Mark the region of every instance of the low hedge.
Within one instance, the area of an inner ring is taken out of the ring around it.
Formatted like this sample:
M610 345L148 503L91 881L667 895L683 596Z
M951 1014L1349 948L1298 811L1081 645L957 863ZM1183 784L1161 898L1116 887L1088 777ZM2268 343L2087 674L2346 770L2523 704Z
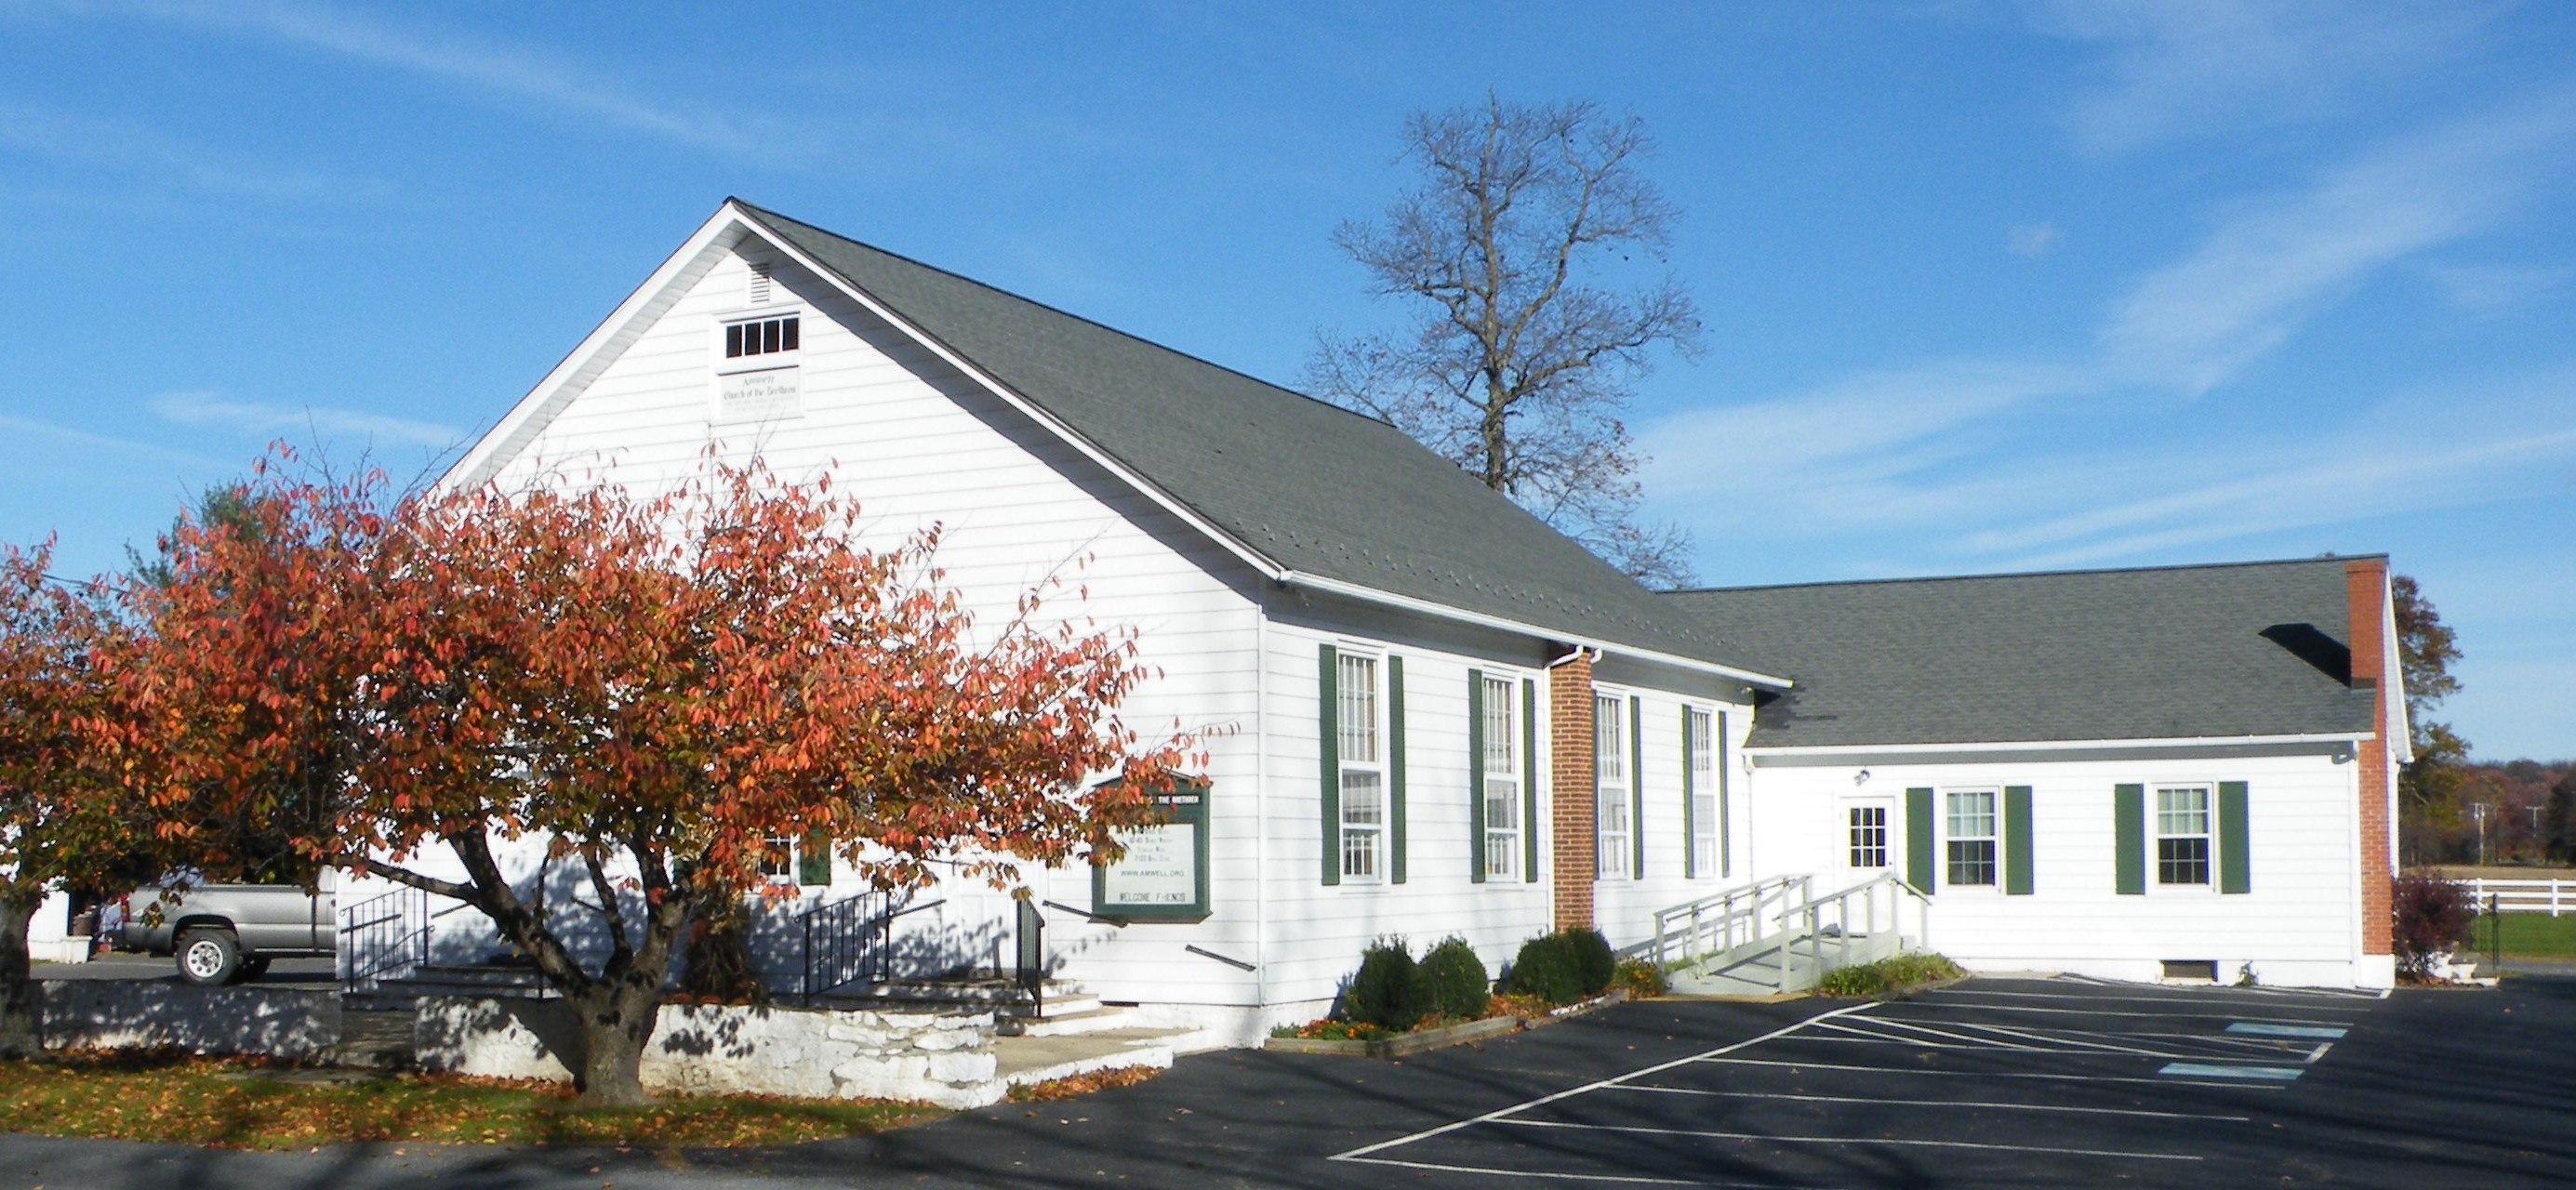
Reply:
M1471 1020L1485 1016L1491 996L1491 982L1486 968L1472 946L1463 937L1453 936L1438 943L1417 964L1418 999L1432 1013L1446 1019Z

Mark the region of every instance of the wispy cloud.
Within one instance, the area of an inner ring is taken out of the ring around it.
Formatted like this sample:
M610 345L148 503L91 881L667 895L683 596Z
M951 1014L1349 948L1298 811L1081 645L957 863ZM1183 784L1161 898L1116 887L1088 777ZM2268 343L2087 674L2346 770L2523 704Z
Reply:
M2006 249L2015 255L2035 257L2050 251L2062 237L2061 230L2049 222L2029 225L2017 225L2007 230Z
M321 435L356 435L383 442L408 443L438 449L450 448L466 436L461 430L445 425L349 410L230 400L206 391L163 394L150 400L150 407L165 420L181 425L226 427L257 434L309 431Z
M2576 132L2576 93L2557 90L2529 104L2382 147L2330 172L2308 189L2248 202L2182 259L2147 276L2118 303L2102 335L2111 364L2125 375L2204 391L2281 344L2304 321L2384 266L2487 229L2530 194L2536 166L2557 161Z
M222 4L171 3L163 0L61 4L73 12L131 14L263 37L363 63L410 71L495 99L534 102L565 116L698 147L738 153L762 147L770 138L756 137L741 119L702 108L656 100L598 77L570 61L537 50L406 27L320 5L241 0Z
M154 444L66 427L40 420L0 413L0 426L18 434L135 457L207 468L221 468L226 465L211 458Z
M2041 0L2026 7L2043 33L2109 47L2098 81L2075 98L2063 118L2078 149L2091 156L2115 155L2163 142L2250 126L2305 122L2336 115L2359 98L2372 96L2393 81L2428 74L2448 61L2487 15L2475 4L2404 6L2385 2L2316 4L2295 0Z
M382 198L395 189L388 181L263 165L172 138L138 124L0 100L0 145L64 164L131 174L213 196L296 202Z
M2539 266L2488 264L2434 264L2425 266L2424 272L2439 284L2453 305L2475 312L2490 312L2523 304L2555 288L2576 275L2576 268L2561 266Z

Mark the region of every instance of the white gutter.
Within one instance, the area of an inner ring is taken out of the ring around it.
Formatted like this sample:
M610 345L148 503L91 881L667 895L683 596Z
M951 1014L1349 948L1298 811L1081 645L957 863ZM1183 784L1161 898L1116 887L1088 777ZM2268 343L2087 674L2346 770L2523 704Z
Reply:
M1747 747L1741 750L1752 758L1851 755L1884 755L2189 748L2229 746L2306 745L2332 743L2354 743L2376 738L2373 732L2210 737L2180 737L2070 741L2037 741L1871 745L1867 744L1778 747Z
M1790 679L1658 651L1642 649L1597 638L1587 638L1517 620L1470 611L1432 601L1393 593L1291 569L1276 576L1283 584L1321 591L1458 622L1568 643L1600 654L1606 651L1617 651L1629 657L1782 689L1792 688Z

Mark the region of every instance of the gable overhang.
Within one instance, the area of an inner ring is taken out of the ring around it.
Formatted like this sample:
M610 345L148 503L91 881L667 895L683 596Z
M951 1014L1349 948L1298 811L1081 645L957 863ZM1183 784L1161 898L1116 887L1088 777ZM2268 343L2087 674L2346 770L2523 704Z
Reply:
M441 481L442 486L484 483L677 298L680 289L751 235L787 258L1227 552L1264 580L1452 621L1609 651L1642 660L1777 689L1789 689L1790 679L1694 658L1596 639L1292 569L1263 554L855 283L799 248L746 205L731 197L466 453Z

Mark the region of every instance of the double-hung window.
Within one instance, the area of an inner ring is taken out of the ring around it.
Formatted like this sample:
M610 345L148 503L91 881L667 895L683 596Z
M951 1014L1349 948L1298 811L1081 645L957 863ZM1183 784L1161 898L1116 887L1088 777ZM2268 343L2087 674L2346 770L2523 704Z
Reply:
M1381 661L1374 656L1339 653L1336 690L1338 727L1341 876L1350 881L1374 881L1383 878L1387 797L1382 722Z
M1599 878L1629 877L1634 835L1631 808L1628 732L1625 701L1615 697L1596 697L1595 722L1597 872Z
M1997 814L1997 790L1952 790L1946 792L1946 876L1950 887L1995 886L1997 882L1998 823Z
M1713 716L1705 710L1691 709L1686 712L1689 773L1692 871L1703 878L1723 873L1720 792L1716 770Z
M2212 841L2211 837L2210 790L2207 786L2157 787L2156 792L2156 847L2158 884L2173 886L2208 886L2211 882Z
M1514 683L1507 678L1481 677L1481 733L1483 789L1477 792L1484 800L1484 869L1489 879L1518 877L1522 850L1520 727Z

